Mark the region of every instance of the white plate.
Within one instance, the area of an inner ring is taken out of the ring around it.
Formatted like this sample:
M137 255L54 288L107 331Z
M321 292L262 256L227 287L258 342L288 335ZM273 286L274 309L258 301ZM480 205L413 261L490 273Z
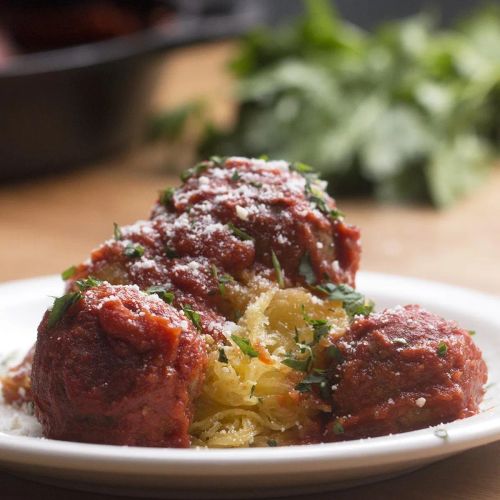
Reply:
M225 498L294 494L332 489L368 482L404 472L468 449L500 439L500 387L494 384L499 378L498 360L500 356L500 301L476 292L440 284L401 277L370 273L360 273L358 282L359 288L376 302L378 308L410 303L417 303L448 318L457 320L463 327L478 331L475 340L481 348L489 368L490 378L482 412L474 417L444 425L448 435L445 439L436 436L434 428L390 436L341 443L271 448L226 450L162 449L83 444L12 435L0 432L0 463L2 467L21 475L78 488L142 496L196 497ZM35 337L36 326L44 309L52 300L47 296L60 294L62 286L57 277L46 277L0 285L0 353L29 348Z

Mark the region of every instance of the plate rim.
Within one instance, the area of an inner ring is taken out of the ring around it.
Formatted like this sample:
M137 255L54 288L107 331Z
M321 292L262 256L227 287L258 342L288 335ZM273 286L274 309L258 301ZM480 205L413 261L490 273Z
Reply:
M302 470L329 470L334 465L339 470L363 468L376 462L381 465L395 463L403 460L435 459L496 441L500 439L500 414L490 414L485 410L479 415L445 424L448 435L445 439L436 436L432 427L405 433L351 441L269 448L217 449L190 449L130 447L59 441L35 437L11 435L0 432L0 462L32 464L41 466L90 471L113 471L128 472L150 476L163 475L192 476L194 466L198 477L218 475L233 476L260 474L290 473L294 466L300 465ZM404 285L422 293L422 288L440 303L445 304L452 300L468 298L464 310L468 313L480 302L482 306L480 317L500 327L500 319L495 311L500 310L500 299L486 293L458 286L406 276L364 271L359 273L358 287L362 288L380 284L381 293ZM36 282L38 287L27 297L40 296L39 287L55 288L57 282L63 287L59 275L50 275L0 283L0 297L7 295L7 303L20 301L14 292ZM471 420L483 418L474 425Z

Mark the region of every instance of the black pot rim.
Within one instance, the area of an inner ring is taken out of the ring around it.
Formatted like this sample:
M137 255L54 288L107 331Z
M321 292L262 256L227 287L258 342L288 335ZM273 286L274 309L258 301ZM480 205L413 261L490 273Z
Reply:
M67 71L89 67L151 54L184 45L219 38L226 38L238 35L248 30L258 22L263 20L263 12L257 5L249 3L236 13L222 16L215 16L208 18L179 15L174 21L148 28L140 32L107 40L47 51L16 56L5 66L0 68L0 79L48 73Z

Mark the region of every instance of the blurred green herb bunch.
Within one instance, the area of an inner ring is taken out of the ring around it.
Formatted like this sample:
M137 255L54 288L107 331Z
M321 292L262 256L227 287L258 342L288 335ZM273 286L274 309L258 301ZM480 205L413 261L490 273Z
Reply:
M500 126L500 9L491 7L478 11L449 30L438 29L433 16L427 14L383 25L373 33L363 31L340 19L326 0L308 0L306 14L294 24L278 29L261 28L243 39L230 69L237 79L237 114L233 125L224 129L215 126L195 102L156 118L153 130L156 137L178 138L189 115L194 113L205 125L198 149L201 156L214 154L258 157L264 153L270 157L309 163L319 170L335 195L371 193L379 199L429 202L438 207L445 207L482 181L498 150Z

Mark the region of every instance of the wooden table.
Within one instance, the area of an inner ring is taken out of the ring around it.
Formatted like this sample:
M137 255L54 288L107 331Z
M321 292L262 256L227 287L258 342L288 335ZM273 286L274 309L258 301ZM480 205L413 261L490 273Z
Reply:
M111 235L113 221L122 224L146 217L159 189L177 183L177 175L167 172L164 166L165 152L160 148L137 148L119 158L59 176L0 186L0 281L31 277L37 275L56 273L86 258L89 250ZM363 269L420 277L465 286L500 295L500 169L496 169L486 185L448 211L438 212L422 207L381 206L369 201L340 201L340 206L348 215L348 220L359 225L363 231ZM484 500L500 498L500 443L496 443L460 455L400 478L334 494L336 500L361 498L384 499L388 498ZM230 114L230 81L221 71L232 50L232 44L224 43L175 51L165 62L165 72L154 99L155 107L161 107L180 103L195 96L210 96L210 102L217 104L217 116L224 121ZM0 473L0 499L96 499L112 498L101 495L67 491L50 486L40 485ZM326 494L313 497L317 499L334 498Z

